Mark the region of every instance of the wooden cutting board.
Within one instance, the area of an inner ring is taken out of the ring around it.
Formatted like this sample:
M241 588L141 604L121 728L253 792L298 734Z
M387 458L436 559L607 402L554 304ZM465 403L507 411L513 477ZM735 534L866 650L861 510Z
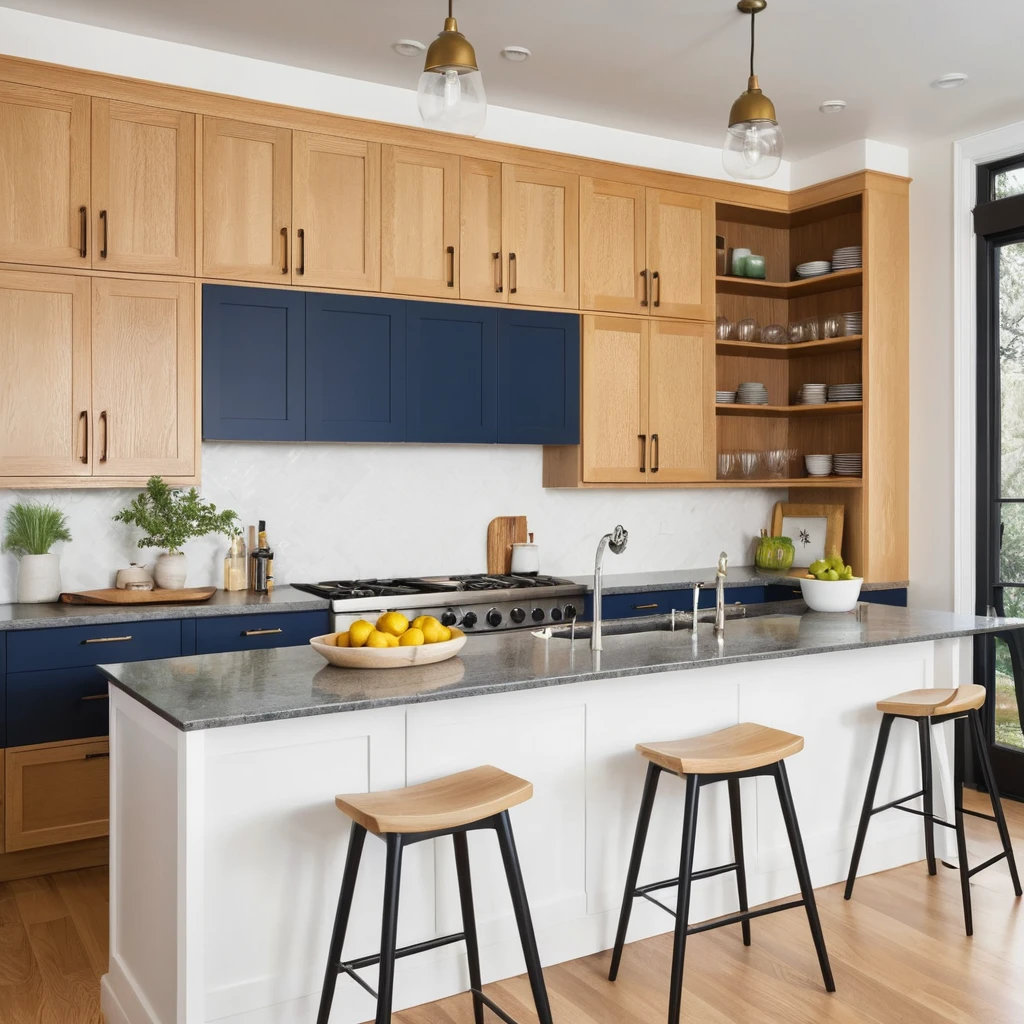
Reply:
M507 574L511 572L512 547L513 543L527 543L527 516L506 516L495 518L489 523L487 533L487 573Z
M180 589L156 589L148 591L109 588L83 592L61 594L61 601L70 604L111 605L144 605L174 603L192 603L206 601L216 592L217 587L200 587Z

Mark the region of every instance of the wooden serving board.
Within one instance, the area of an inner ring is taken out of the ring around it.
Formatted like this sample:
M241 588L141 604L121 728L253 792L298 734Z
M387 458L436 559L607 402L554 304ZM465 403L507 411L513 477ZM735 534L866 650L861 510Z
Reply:
M494 518L488 525L487 536L487 573L509 574L511 570L512 548L513 543L527 543L527 516L507 516Z
M61 594L61 601L70 604L111 605L144 605L174 603L192 603L206 601L216 593L217 587L200 587L180 589L156 589L148 591L109 588L83 592Z

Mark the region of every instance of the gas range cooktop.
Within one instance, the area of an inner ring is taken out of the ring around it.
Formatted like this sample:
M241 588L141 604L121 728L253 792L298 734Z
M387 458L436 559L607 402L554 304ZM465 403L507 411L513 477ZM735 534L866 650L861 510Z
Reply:
M570 619L582 612L585 587L562 578L540 575L493 574L470 574L432 577L325 581L314 584L292 584L297 589L330 600L336 628L343 628L366 612L390 610L434 615L446 625L457 625L475 632L537 627Z

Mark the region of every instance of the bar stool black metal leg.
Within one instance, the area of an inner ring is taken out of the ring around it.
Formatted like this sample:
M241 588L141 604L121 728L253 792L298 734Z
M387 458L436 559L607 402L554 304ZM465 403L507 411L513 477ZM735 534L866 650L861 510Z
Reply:
M1023 894L1013 851L997 786L989 757L987 742L982 725L979 711L975 709L968 713L974 737L978 761L981 768L984 783L988 791L992 807L1015 893L1019 897Z
M861 815L859 823L844 896L846 900L851 899L854 885L874 804L877 786L894 717L890 714L884 714L881 722Z
M734 858L737 865L736 878L740 912L745 912L749 909L748 902L745 872L740 791L739 779L729 779L728 784L734 853ZM744 920L741 925L744 946L751 946L750 924L749 920Z
M496 832L507 878L534 1000L540 1024L552 1024L551 1013L530 912L508 813L504 811L497 816ZM385 1024L379 1020L376 1024Z
M835 985L822 932L813 889L784 762L780 760L775 767L775 776L779 799L788 834L805 908L826 991L835 992Z
M681 846L677 901L671 971L668 1016L668 1024L679 1024L683 986L683 978L693 864L700 789L699 776L690 775L686 779L686 794Z
M973 935L973 920L969 869L964 825L963 804L963 795L966 753L966 718L956 718L954 722L954 755L953 788L955 819L955 827L962 894L965 928L967 936Z
M402 834L391 833L386 836L387 845L378 986L378 998L375 1024L390 1024L391 1016L397 940L397 930L403 844Z
M926 856L929 875L935 876L937 871L936 865L934 839L933 800L933 780L931 742L931 722L926 716L918 720L922 777L924 825Z
M638 817L618 925L609 972L609 981L615 981L619 967L632 907L653 807L661 771L653 762L649 762Z
M335 921L329 948L325 977L317 1020L317 1024L328 1024L336 986L338 973L337 966L340 961L349 918L360 861L367 830L353 821L350 830L350 838Z
M470 986L473 994L474 1024L484 1024L484 1005L478 994L482 987L478 940L473 901L467 837L465 832L457 832L452 835L453 841L460 896L461 909L467 952Z

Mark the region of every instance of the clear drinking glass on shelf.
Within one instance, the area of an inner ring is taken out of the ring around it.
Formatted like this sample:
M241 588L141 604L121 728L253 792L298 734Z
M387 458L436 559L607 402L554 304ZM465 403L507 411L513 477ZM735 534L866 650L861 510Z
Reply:
M723 316L718 316L716 322L716 338L719 340L727 340L732 339L733 325L729 319Z
M744 318L739 321L736 327L737 338L742 341L756 341L758 334L758 326L756 321L751 318Z
M822 337L826 339L840 337L843 326L843 321L841 317L833 314L823 318L822 323Z
M788 335L787 328L779 324L770 324L761 329L761 342L771 344L780 344L788 341Z
M730 479L736 476L737 470L737 453L730 451L727 451L718 453L718 479Z
M798 343L805 340L804 333L804 324L800 322L793 322L788 325L788 341L791 343Z
M762 459L762 453L750 451L742 451L738 453L739 461L739 465L741 476L748 479L758 477L761 471Z
M814 341L821 339L820 326L820 322L818 317L809 317L804 322L803 341Z

